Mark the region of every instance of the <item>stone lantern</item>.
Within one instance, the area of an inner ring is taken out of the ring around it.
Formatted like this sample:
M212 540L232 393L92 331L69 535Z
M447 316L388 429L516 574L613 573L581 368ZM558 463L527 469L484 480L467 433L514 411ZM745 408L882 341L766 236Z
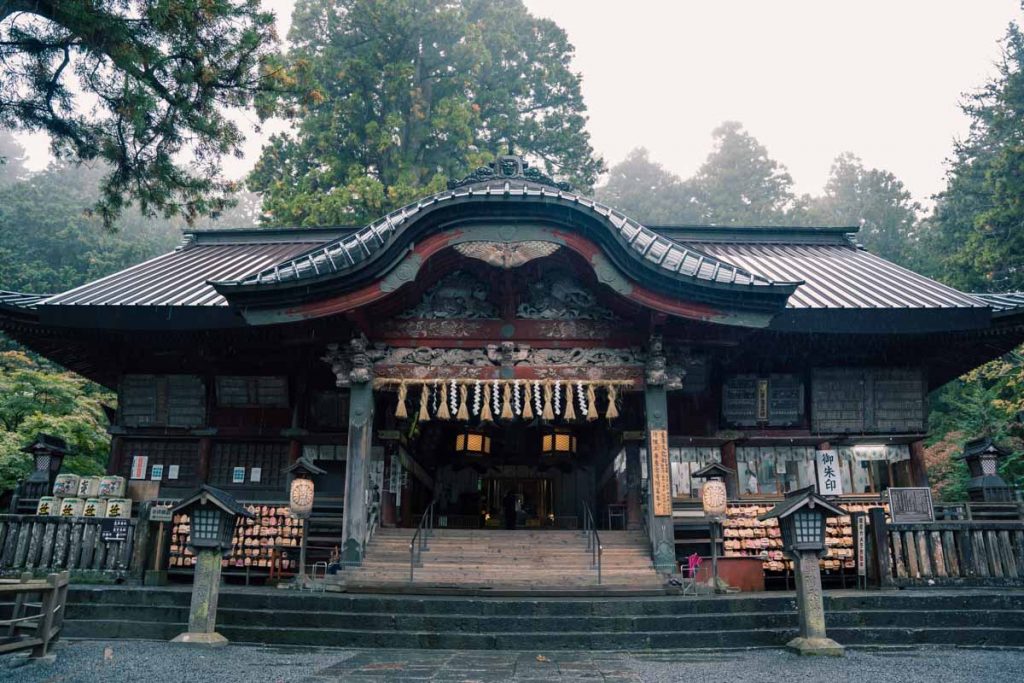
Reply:
M228 493L204 484L173 509L172 514L185 513L190 519L189 545L197 556L194 575L188 630L174 638L172 642L217 646L227 645L228 640L215 631L222 556L231 552L236 521L239 517L248 518L254 517Z
M309 530L307 519L311 516L315 497L315 485L313 480L314 476L325 474L326 470L319 467L305 457L301 457L282 471L290 477L289 488L289 508L291 516L304 520L301 539L300 549L299 570L295 580L300 587L305 583L306 579L305 569L306 563L307 538Z
M32 483L46 484L44 488L48 492L61 468L63 460L68 451L67 444L62 438L42 433L38 433L32 443L22 448L21 451L33 455L33 470L26 481Z
M1013 502L1013 490L1001 477L998 472L999 461L1010 454L1010 452L994 444L990 438L984 437L970 441L965 445L962 457L967 464L971 478L967 485L968 496L971 501L986 502Z
M787 494L785 500L777 505L770 511L758 517L758 520L777 519L781 532L784 552L793 560L795 567L798 612L800 628L799 636L786 645L801 655L843 656L844 648L826 635L819 560L828 551L825 542L826 518L846 515L845 511L835 506L815 493L812 486Z

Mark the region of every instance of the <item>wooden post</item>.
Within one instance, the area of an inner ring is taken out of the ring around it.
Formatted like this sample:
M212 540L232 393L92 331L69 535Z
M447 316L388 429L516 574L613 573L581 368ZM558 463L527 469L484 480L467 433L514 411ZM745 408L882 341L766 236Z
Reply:
M930 532L932 552L932 563L935 573L939 577L947 577L947 571L941 538L939 531Z
M36 637L41 642L33 648L30 655L33 659L46 656L53 626L55 613L58 606L57 601L59 594L59 575L52 574L47 577L47 589L41 594L40 616L37 622Z
M927 471L924 454L924 441L920 440L911 443L909 446L910 456L910 470L913 483L912 485L918 487L928 487Z
M361 565L365 550L363 546L367 528L367 505L374 412L374 402L372 382L351 383L344 503L343 508L342 561L346 566Z
M136 585L144 583L147 558L150 554L150 536L151 524L149 520L150 511L153 505L153 501L145 501L139 505L139 516L131 538L132 546L128 569L129 581ZM164 567L154 567L161 571Z
M676 568L674 522L672 515L662 516L655 515L655 465L651 434L655 431L665 431L667 436L668 421L667 394L664 385L656 385L648 383L645 389L645 400L647 431L648 510L647 517L654 564L657 571L664 573L673 573Z
M197 479L199 484L208 483L209 472L212 449L212 439L209 437L203 437L199 439L198 446Z
M124 456L124 441L123 437L114 435L111 440L111 455L108 463L107 474L112 475L116 475L120 473L122 467Z
M954 532L950 530L942 530L943 547L948 575L952 577L957 577L961 576L956 543L954 539Z
M903 546L900 531L892 531L891 537L896 573L897 577L901 579L908 578L907 567L904 560Z
M880 508L871 508L868 514L874 549L874 561L880 587L890 587L894 585L890 560L890 545L884 509Z

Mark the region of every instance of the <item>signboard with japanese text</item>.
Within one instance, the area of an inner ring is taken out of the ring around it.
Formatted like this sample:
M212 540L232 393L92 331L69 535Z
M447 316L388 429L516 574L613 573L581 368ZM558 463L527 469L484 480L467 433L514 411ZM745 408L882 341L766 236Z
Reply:
M672 508L670 460L667 429L650 430L651 493L652 492L654 516L672 516Z
M855 529L856 566L857 576L866 576L867 572L866 561L867 556L866 541L866 515L861 514L856 517L854 529Z
M889 487L888 492L890 517L893 523L909 523L930 522L934 521L934 512L930 489L926 487Z
M172 522L172 508L167 506L155 506L150 509L149 518L151 522Z
M126 518L114 518L112 519L105 519L101 520L100 533L101 540L104 542L121 541L126 541L130 524L130 520Z
M818 494L825 496L835 496L842 495L842 481L838 454L838 450L816 450L816 457L818 488Z

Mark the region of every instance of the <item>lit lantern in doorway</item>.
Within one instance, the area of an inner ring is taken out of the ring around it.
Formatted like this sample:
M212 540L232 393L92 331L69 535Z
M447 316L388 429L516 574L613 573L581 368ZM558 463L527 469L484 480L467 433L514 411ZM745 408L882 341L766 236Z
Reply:
M577 450L577 438L571 431L559 429L551 429L545 431L542 436L542 445L541 450L543 456L554 457L564 457L574 455Z
M316 475L324 474L325 470L318 467L304 457L300 458L283 470L292 477L289 487L289 503L290 513L293 517L304 519L309 517L313 509L315 486L312 477Z
M455 441L455 451L460 454L474 456L489 455L491 452L491 437L481 431L470 429L466 429L457 434Z

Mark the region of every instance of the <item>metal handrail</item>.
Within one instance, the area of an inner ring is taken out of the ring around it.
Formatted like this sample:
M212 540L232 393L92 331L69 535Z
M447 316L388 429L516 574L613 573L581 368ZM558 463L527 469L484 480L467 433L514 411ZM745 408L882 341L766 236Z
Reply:
M430 503L421 518L413 537L410 542L409 546L410 556L410 566L409 581L414 582L414 570L417 565L421 566L421 555L424 550L429 550L428 541L428 537L433 534L434 524L434 512L435 500Z
M597 573L597 584L600 585L602 581L602 568L601 568L603 548L597 528L594 517L589 506L586 501L582 501L583 509L584 528L583 532L587 539L587 550L591 552L592 560L592 567L596 569Z

